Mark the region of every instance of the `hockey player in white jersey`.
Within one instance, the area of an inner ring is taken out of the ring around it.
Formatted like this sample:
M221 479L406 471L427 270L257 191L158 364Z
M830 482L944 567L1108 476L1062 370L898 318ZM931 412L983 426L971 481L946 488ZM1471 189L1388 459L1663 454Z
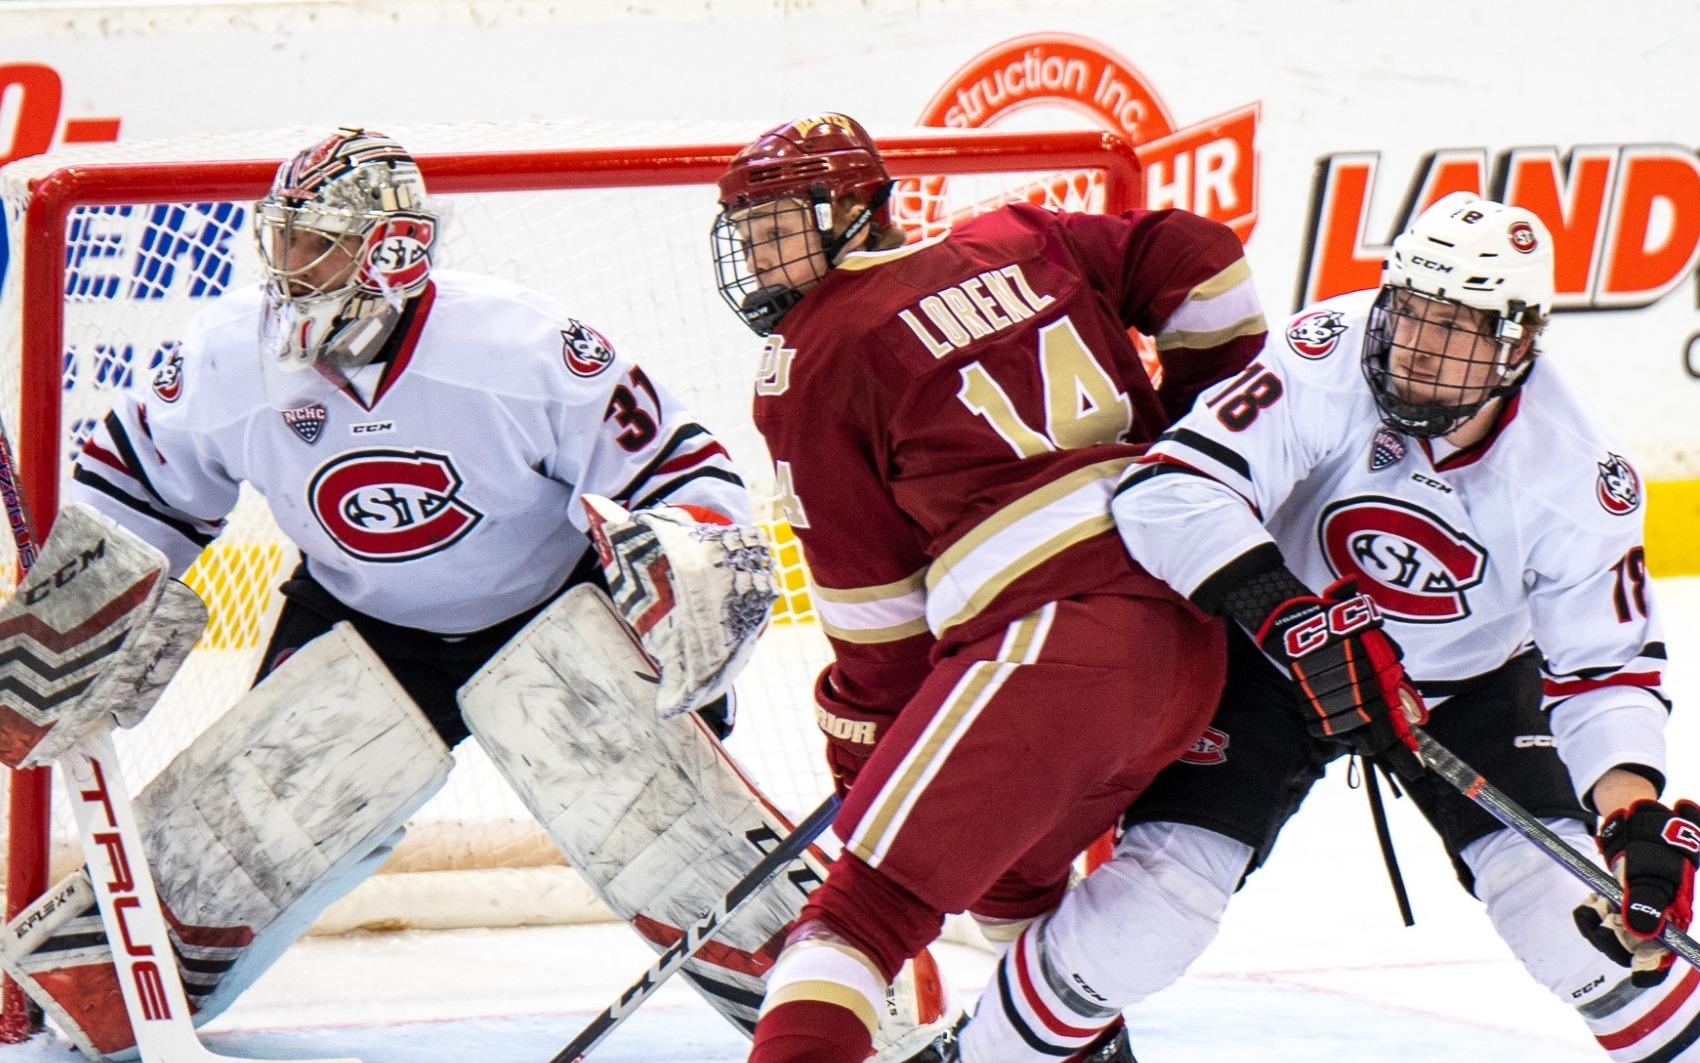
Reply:
M198 1023L218 1014L330 903L382 863L402 823L445 781L451 748L473 731L504 762L510 783L544 817L560 762L586 756L563 746L592 724L530 710L536 690L572 685L513 655L515 645L554 637L569 667L594 668L598 641L630 639L610 608L600 629L538 628L585 586L607 583L661 674L622 705L577 704L575 712L624 710L630 730L696 708L723 734L731 722L722 691L765 621L772 593L766 548L750 523L748 498L725 450L666 389L546 296L495 280L431 268L437 224L414 160L391 138L346 128L286 161L255 213L264 284L224 295L198 316L170 364L117 403L80 454L67 503L90 506L159 550L179 574L218 533L244 482L258 490L305 560L283 587L284 606L259 671L266 681L193 743L136 802ZM135 1047L86 880L78 871L17 919L0 948L0 960L89 1057L127 1056ZM6 712L4 750L29 749L70 716L29 721ZM346 690L324 691L325 675L353 661ZM477 672L485 731L464 693ZM596 550L584 499L599 507Z
M1230 896L1267 855L1280 829L1333 757L1356 752L1393 769L1450 853L1460 878L1533 978L1574 1009L1614 1060L1700 1061L1700 973L1680 966L1654 937L1666 920L1685 927L1690 919L1700 811L1691 801L1660 803L1665 767L1664 643L1643 564L1640 484L1622 449L1536 348L1553 304L1552 242L1533 213L1459 193L1431 205L1395 240L1379 287L1306 307L1239 377L1208 392L1125 478L1112 507L1133 556L1200 605L1238 623L1222 705L1207 734L1133 805L1114 857L1009 951L961 1042L961 1059L975 1063L1059 1057L1180 976L1214 937ZM1426 730L1580 850L1601 853L1626 887L1626 912L1613 911L1541 852L1420 767L1405 719L1427 714Z

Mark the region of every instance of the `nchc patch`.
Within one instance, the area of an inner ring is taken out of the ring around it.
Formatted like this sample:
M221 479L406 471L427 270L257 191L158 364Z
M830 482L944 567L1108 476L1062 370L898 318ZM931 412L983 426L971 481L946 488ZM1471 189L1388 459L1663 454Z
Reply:
M1607 461L1596 463L1599 471L1596 492L1597 501L1607 512L1616 515L1626 515L1635 511L1640 504L1641 496L1638 476L1626 459L1609 451Z
M327 408L321 403L315 402L288 410L282 411L282 420L300 439L309 444L314 444L321 435L328 416Z
M1377 472L1398 463L1406 455L1406 445L1404 439L1397 433L1385 427L1380 427L1373 437L1368 463L1370 472Z

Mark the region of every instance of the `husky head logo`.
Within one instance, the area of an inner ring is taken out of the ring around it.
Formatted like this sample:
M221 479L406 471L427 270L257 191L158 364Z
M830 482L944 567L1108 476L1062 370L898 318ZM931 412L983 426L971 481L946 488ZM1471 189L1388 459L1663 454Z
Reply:
M152 377L151 386L154 393L162 402L175 403L182 393L182 355L179 347L173 344L165 361L155 371Z
M1342 319L1342 312L1326 310L1308 313L1291 322L1286 334L1290 348L1303 358L1316 360L1326 357L1336 348L1340 336L1348 330Z
M1599 474L1596 491L1597 500L1606 511L1614 515L1626 515L1638 509L1641 496L1637 474L1624 458L1615 454L1608 453L1608 460L1597 463Z
M563 344L563 358L570 371L581 377L592 377L606 369L613 361L614 353L610 344L599 332L578 320L569 320L569 327L562 330Z

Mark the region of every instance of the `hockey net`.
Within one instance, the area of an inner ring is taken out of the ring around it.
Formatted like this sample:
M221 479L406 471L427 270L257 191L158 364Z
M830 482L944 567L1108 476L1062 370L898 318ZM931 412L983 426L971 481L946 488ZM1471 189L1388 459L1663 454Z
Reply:
M549 293L676 393L727 446L751 487L776 547L785 592L757 657L739 683L739 723L729 747L780 807L796 815L814 806L829 789L811 710L811 683L829 652L814 620L799 545L773 513L770 464L748 413L760 342L727 310L715 289L707 235L715 208L712 182L740 143L764 126L757 124L677 127L548 123L389 128L419 159L436 207L442 212L439 265L502 277ZM26 159L0 170L5 237L0 250L0 415L13 435L22 486L34 514L53 513L72 455L122 388L147 377L170 356L189 318L221 292L257 281L250 210L282 158L325 135L321 129L87 147ZM424 809L387 870L328 912L317 929L515 924L597 918L597 908L473 743L466 742L447 788ZM897 186L893 214L914 239L933 234L966 216L1017 200L1076 210L1119 210L1136 204L1138 167L1125 143L1097 133L961 133L913 130L880 137ZM139 788L248 687L281 601L274 588L296 563L296 553L271 522L264 502L246 490L225 531L185 577L210 606L210 627L164 699L141 726L116 736L130 787ZM78 860L71 821L42 771L7 779L8 813L3 823L8 916ZM11 537L0 535L0 566L16 569Z

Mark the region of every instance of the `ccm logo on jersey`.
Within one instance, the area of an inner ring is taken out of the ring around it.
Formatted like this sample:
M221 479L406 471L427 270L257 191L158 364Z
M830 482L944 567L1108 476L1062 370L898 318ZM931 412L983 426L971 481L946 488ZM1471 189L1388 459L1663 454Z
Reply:
M574 319L569 319L568 328L561 330L563 341L563 360L571 372L580 377L592 377L606 369L613 361L614 353L610 344L599 332L587 325Z
M1386 615L1408 622L1435 623L1460 619L1471 615L1465 592L1482 582L1486 569L1486 550L1433 514L1407 501L1377 496L1355 496L1330 504L1319 519L1318 534L1323 556L1336 576L1353 577Z
M1373 599L1365 594L1360 595L1332 606L1325 611L1289 629L1283 637L1285 651L1291 659L1301 658L1329 643L1331 636L1342 637L1376 625L1381 617Z
M182 357L179 349L174 345L168 358L153 374L151 385L154 393L162 402L175 403L182 393Z
M1303 358L1314 360L1323 358L1332 353L1338 344L1339 337L1348 330L1339 311L1323 310L1305 314L1292 322L1287 331L1286 336L1290 348Z
M1606 511L1614 515L1626 515L1634 511L1639 505L1640 495L1638 476L1628 462L1620 456L1608 452L1608 461L1596 463L1599 470L1596 494L1597 500Z
M342 454L319 468L308 485L308 504L324 531L347 553L366 561L393 562L415 559L446 549L467 534L483 519L483 513L458 497L463 483L449 456L433 451L363 450Z

